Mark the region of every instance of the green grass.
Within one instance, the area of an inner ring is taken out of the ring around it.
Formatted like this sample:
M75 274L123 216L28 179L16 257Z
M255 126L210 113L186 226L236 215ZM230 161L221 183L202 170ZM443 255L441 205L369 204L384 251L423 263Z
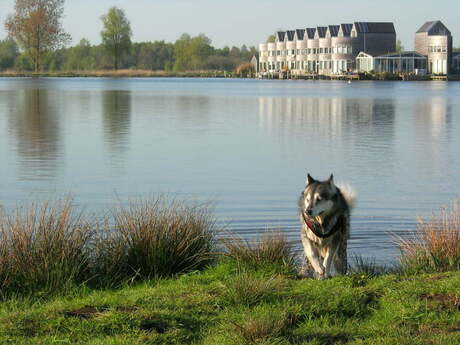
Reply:
M81 287L66 295L45 298L35 297L0 301L0 344L220 344L224 345L265 344L458 344L460 340L460 271L412 275L344 276L322 281L307 279L300 280L288 274L273 274L273 270L242 268L234 262L224 259L218 264L201 272L192 272L176 278L156 279L117 289L98 290Z

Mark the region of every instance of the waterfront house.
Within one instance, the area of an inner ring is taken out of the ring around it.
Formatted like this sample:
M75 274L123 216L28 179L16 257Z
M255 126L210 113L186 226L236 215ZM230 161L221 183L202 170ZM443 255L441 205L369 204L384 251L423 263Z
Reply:
M259 69L262 75L283 75L287 74L300 76L305 75L322 75L326 76L341 75L350 72L360 73L373 71L377 72L423 74L448 74L450 71L460 73L460 54L452 53L452 36L450 32L440 20L425 23L415 34L415 51L403 52L396 52L396 33L393 22L355 22L351 24L330 25L311 28L283 31L277 32L275 42L259 44Z
M314 28L280 31L275 34L275 41L259 44L259 71L263 74L278 74L288 71L291 75L314 74L327 75L344 73L355 69L355 57L362 51L369 51L381 53L388 53L395 50L396 40L396 35L393 23L361 22L356 22L352 24L346 24L322 26Z
M441 21L437 20L438 21L429 21L422 25L415 35L415 51L428 57L428 61L427 69L429 74L442 74L444 75L449 73L449 68L452 63L452 37L451 33Z

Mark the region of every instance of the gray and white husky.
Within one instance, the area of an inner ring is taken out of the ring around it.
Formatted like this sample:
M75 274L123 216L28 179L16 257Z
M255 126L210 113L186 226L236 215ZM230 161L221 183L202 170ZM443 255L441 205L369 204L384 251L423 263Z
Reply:
M355 199L352 191L339 188L334 183L332 174L327 181L317 181L308 174L306 186L300 197L299 202L300 220L302 225L301 230L301 238L304 249L305 256L319 279L324 279L331 276L332 265L334 265L337 273L345 274L347 270L347 241L350 236L350 211L354 204Z

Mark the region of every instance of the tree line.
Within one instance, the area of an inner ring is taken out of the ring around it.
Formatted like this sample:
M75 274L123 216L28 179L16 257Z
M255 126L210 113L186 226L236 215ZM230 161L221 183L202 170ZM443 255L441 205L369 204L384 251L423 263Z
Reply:
M207 70L220 70L231 71L250 60L257 52L255 47L235 47L214 48L210 38L203 34L193 36L184 33L174 42L157 41L147 42L131 42L132 32L130 23L123 9L112 7L101 19L101 44L93 45L86 39L82 39L78 44L68 47L71 37L64 30L61 23L64 10L64 0L16 0L14 13L10 14L4 22L9 37L0 41L0 70L39 71L101 70L108 69L134 69L176 71Z

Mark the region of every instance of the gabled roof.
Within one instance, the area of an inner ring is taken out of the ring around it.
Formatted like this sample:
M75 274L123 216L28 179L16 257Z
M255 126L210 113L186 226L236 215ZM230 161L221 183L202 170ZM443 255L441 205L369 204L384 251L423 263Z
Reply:
M286 31L287 36L287 40L289 41L293 41L295 39L295 35L296 31L294 30L290 30Z
M317 37L321 38L325 38L326 36L327 31L328 27L317 27L316 32Z
M305 30L303 29L296 29L296 34L297 40L304 40L305 34Z
M278 31L276 34L276 38L278 42L284 42L286 34L286 32L282 31Z
M309 39L313 39L315 38L316 28L307 28L306 30L307 38Z
M329 25L328 28L328 32L331 37L336 37L338 36L339 28L340 30L340 25Z
M441 21L437 20L438 21L431 21L427 22L420 27L420 29L415 33L426 33L429 35L434 35L449 36L452 34L451 33L447 28Z
M390 33L395 34L396 32L394 26L394 24L390 22L355 22L354 25L358 33Z
M343 34L343 36L348 37L350 36L353 25L354 24L341 24L340 26L340 30Z

